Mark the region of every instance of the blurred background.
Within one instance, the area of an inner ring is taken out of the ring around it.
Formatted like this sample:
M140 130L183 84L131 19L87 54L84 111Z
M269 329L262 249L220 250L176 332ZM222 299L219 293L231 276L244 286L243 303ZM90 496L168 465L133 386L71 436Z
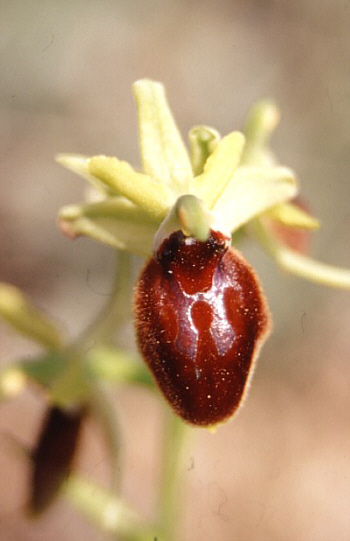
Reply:
M17 285L74 336L87 324L104 301L110 289L112 250L83 239L72 242L61 235L55 222L60 206L82 200L84 182L55 164L55 153L111 154L139 165L135 111L131 90L132 81L146 76L164 82L170 103L184 137L192 125L205 123L214 126L223 134L241 127L245 112L260 97L274 97L282 110L282 120L272 144L282 163L296 169L304 195L323 224L313 241L313 256L329 263L349 267L350 199L350 3L346 0L264 0L102 0L38 1L0 0L1 87L0 228L0 279ZM261 355L247 402L239 416L213 434L195 429L185 451L182 472L184 485L183 508L179 513L179 540L184 541L296 541L350 540L350 362L350 294L314 285L282 273L256 246L241 247L262 278L274 319L274 331ZM0 539L7 541L103 540L103 535L61 500L38 522L29 521L23 513L28 491L28 464L10 443L9 434L26 446L33 446L44 410L44 399L37 391L30 390L0 408ZM162 417L160 403L143 390L114 389L114 395L123 433L123 495L146 518L152 518L156 497ZM99 429L91 422L86 428L80 461L81 470L103 484L108 480L108 461ZM0 364L36 355L36 348L0 323ZM133 341L131 328L124 333L124 343Z

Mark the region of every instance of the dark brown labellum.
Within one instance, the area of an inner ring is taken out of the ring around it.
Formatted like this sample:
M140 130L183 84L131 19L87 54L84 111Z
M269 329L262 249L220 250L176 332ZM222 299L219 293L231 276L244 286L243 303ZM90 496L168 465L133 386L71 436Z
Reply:
M230 247L227 238L219 232L211 231L207 242L201 242L178 231L164 241L155 255L145 266L138 281L135 300L136 328L139 347L159 386L173 408L184 420L197 425L207 426L214 425L230 417L241 403L254 360L269 330L269 312L258 280L252 269L238 252Z
M29 504L29 510L34 514L38 514L44 511L51 504L57 493L62 483L69 474L77 446L82 423L86 413L85 409L69 412L57 407L51 407L48 412L43 424L37 446L33 453L33 466L32 473L31 492Z

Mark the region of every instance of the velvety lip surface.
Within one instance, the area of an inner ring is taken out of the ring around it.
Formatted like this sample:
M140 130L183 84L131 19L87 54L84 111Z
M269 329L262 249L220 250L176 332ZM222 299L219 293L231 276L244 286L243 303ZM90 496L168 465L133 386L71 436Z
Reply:
M155 256L147 263L140 276L136 292L136 327L139 347L159 386L175 411L189 423L206 426L213 425L232 415L241 402L254 359L269 326L269 313L258 281L252 269L238 252L229 247L227 239L220 233L212 231L206 242L200 242L177 231L164 241Z

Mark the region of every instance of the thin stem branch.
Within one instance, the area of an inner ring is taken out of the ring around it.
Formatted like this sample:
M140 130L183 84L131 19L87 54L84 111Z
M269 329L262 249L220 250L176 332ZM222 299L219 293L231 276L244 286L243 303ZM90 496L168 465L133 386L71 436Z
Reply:
M80 345L85 342L95 345L110 345L117 330L130 316L130 300L131 282L130 261L131 257L129 253L124 251L116 251L116 258L115 273L111 293L107 302L98 316L87 328L78 339L78 344Z

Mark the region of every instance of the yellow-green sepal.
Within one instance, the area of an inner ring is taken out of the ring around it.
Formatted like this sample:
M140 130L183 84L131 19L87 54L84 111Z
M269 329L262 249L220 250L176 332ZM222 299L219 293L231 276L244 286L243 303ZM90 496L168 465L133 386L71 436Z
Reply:
M77 205L71 205L61 208L59 216L59 225L63 233L73 238L83 235L104 243L121 250L126 250L139 255L147 256L151 253L154 236L158 228L158 222L151 219L151 217L129 201L122 197L112 197L102 201Z
M161 83L145 79L134 82L133 89L137 106L140 149L144 172L160 183L171 187L176 196L187 191L193 176L191 165L187 151L173 116L169 107L164 88Z
M136 172L127 162L121 161L114 157L98 156L90 158L88 169L90 174L95 177L108 186L114 191L116 195L122 195L131 201L152 218L155 220L159 220L163 219L168 209L171 205L174 199L172 192L167 186L158 182L146 174Z
M89 167L90 157L85 156L77 154L58 154L55 158L57 163L76 174L82 178L88 181L93 188L100 194L103 196L113 194L113 192L107 185L103 183L98 179L93 176L89 173Z

